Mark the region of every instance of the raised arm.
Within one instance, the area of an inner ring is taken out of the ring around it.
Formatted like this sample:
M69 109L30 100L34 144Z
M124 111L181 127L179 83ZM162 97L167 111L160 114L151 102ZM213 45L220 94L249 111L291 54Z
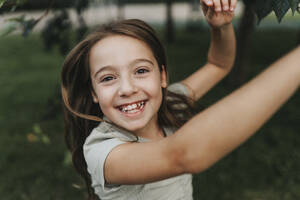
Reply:
M228 74L232 67L235 59L236 44L234 30L231 22L233 18L234 14L234 10L236 6L236 0L224 0L222 4L220 0L215 0L212 4L207 0L203 0L202 5L203 11L210 26L211 40L210 46L208 54L207 63L194 73L184 80L182 82L190 88L191 97L197 100Z
M296 49L269 67L265 71L248 83L225 98L221 100L214 105L197 115L183 126L174 137L177 145L183 148L184 156L185 169L190 172L199 172L209 167L238 146L246 140L252 135L280 108L298 88L300 83L300 64L299 60L300 54L300 45Z
M299 61L300 53L300 45L296 49L269 67L264 72L242 87L231 94L197 115L189 121L174 134L166 138L156 141L144 143L129 143L117 146L109 155L105 164L105 177L108 183L131 184L146 183L163 179L185 173L198 173L208 168L226 155L246 140L258 130L287 100L297 89L300 84L300 65Z

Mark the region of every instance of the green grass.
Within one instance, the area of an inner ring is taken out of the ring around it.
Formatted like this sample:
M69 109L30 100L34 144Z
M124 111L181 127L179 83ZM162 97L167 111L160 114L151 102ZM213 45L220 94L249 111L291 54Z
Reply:
M60 68L63 58L55 52L48 52L44 51L42 43L37 36L31 36L25 39L18 36L11 36L0 39L0 84L1 88L0 97L0 116L1 130L0 149L1 153L0 162L1 179L0 186L0 193L1 199L13 200L20 199L75 199L83 196L83 193L72 187L72 183L80 183L72 168L63 166L65 148L63 142L63 127L61 113L46 122L43 118L51 105L50 99L57 93L60 76ZM31 133L35 123L39 123L42 127L43 132L51 138L51 143L47 145L41 142L29 142L27 139L27 134Z
M57 107L57 99L59 88L60 70L63 59L55 50L48 52L44 51L41 40L35 35L25 38L15 35L0 39L0 126L1 130L0 141L0 169L1 173L0 190L1 199L10 200L47 200L84 199L85 193L84 189L78 189L72 186L73 184L82 185L81 181L71 166L64 164L64 155L66 150L63 139L63 121L61 112ZM195 175L194 182L194 189L195 199L220 200L260 199L285 200L292 200L300 198L300 177L298 173L300 166L300 145L299 126L300 116L299 107L300 97L298 92L252 139L204 173ZM204 63L209 42L207 31L194 33L187 33L181 30L177 34L176 43L166 47L168 55L170 76L171 83L185 77ZM283 29L285 30L258 30L251 39L251 64L247 71L247 80L256 75L277 58L295 45L297 34L295 30ZM207 107L233 90L225 79L199 102ZM43 134L49 136L51 144L46 144L40 141L33 142L28 140L27 135L33 132L33 124L39 124ZM55 112L45 118L53 106L56 108Z

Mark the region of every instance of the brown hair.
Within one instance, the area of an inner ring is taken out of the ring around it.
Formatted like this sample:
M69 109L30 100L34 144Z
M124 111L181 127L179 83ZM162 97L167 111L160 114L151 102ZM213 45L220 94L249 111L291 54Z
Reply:
M151 50L158 64L160 71L164 65L167 74L167 65L165 52L163 46L156 35L154 30L143 21L134 19L115 22L101 26L99 29L91 33L72 50L66 58L62 70L62 82L61 86L64 103L65 123L65 139L68 147L72 153L73 164L78 172L84 179L86 183L89 195L89 199L97 199L91 187L91 181L89 173L87 171L87 166L83 154L83 145L86 139L94 128L103 120L103 114L98 104L94 103L91 95L93 90L90 77L89 56L91 48L99 41L106 37L114 35L123 35L141 40L146 43ZM163 92L163 97L162 104L158 112L158 123L160 126L179 127L191 116L192 101L188 97L168 91L162 88ZM179 104L183 104L183 106L174 106ZM170 97L167 101L166 96Z

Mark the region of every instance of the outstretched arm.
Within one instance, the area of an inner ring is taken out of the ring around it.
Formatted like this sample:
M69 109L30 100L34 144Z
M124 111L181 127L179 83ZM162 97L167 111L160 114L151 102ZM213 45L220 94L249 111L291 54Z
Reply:
M105 178L108 183L129 184L147 183L164 179L185 173L198 173L208 168L226 155L246 140L258 130L288 99L296 91L300 84L300 65L299 61L300 53L300 45L297 48L273 64L262 73L251 81L231 94L197 115L189 121L174 134L166 138L156 141L144 143L128 143L117 146L109 155L105 164Z
M187 164L183 168L190 172L200 172L209 167L234 149L246 140L253 134L280 108L297 89L300 83L300 66L299 62L300 50L300 45L296 49L273 64L262 73L251 81L225 98L201 113L197 115L183 126L174 137L175 142L178 146L183 147L182 151L184 152L183 158L186 159L182 162Z
M191 97L197 100L228 74L232 67L235 59L236 44L234 30L231 22L233 18L234 14L234 10L236 6L236 0L215 0L214 2L208 3L211 1L205 0L202 1L202 6L204 14L211 28L210 32L211 34L211 41L206 64L186 79L182 81L190 89Z

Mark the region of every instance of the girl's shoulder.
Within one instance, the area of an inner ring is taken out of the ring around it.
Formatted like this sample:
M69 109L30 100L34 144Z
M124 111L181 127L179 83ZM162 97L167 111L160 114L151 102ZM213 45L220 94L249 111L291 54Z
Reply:
M124 142L131 142L136 140L136 137L127 131L125 130L120 129L113 125L108 122L101 122L98 126L94 128L88 137L87 137L85 142L84 145L85 146L94 145L92 144L97 143L111 139L117 139Z
M168 86L167 90L174 93L186 96L189 96L189 91L186 85L180 82L175 82L177 83L173 83Z
M105 185L104 172L104 164L106 159L108 155L112 150L114 148L119 145L127 142L131 142L135 140L135 138L132 134L128 134L128 132L122 130L118 130L118 129L108 122L101 122L98 126L94 128L88 137L87 137L83 146L83 152L85 160L87 165L87 169L91 177L94 184L99 184L103 186Z

